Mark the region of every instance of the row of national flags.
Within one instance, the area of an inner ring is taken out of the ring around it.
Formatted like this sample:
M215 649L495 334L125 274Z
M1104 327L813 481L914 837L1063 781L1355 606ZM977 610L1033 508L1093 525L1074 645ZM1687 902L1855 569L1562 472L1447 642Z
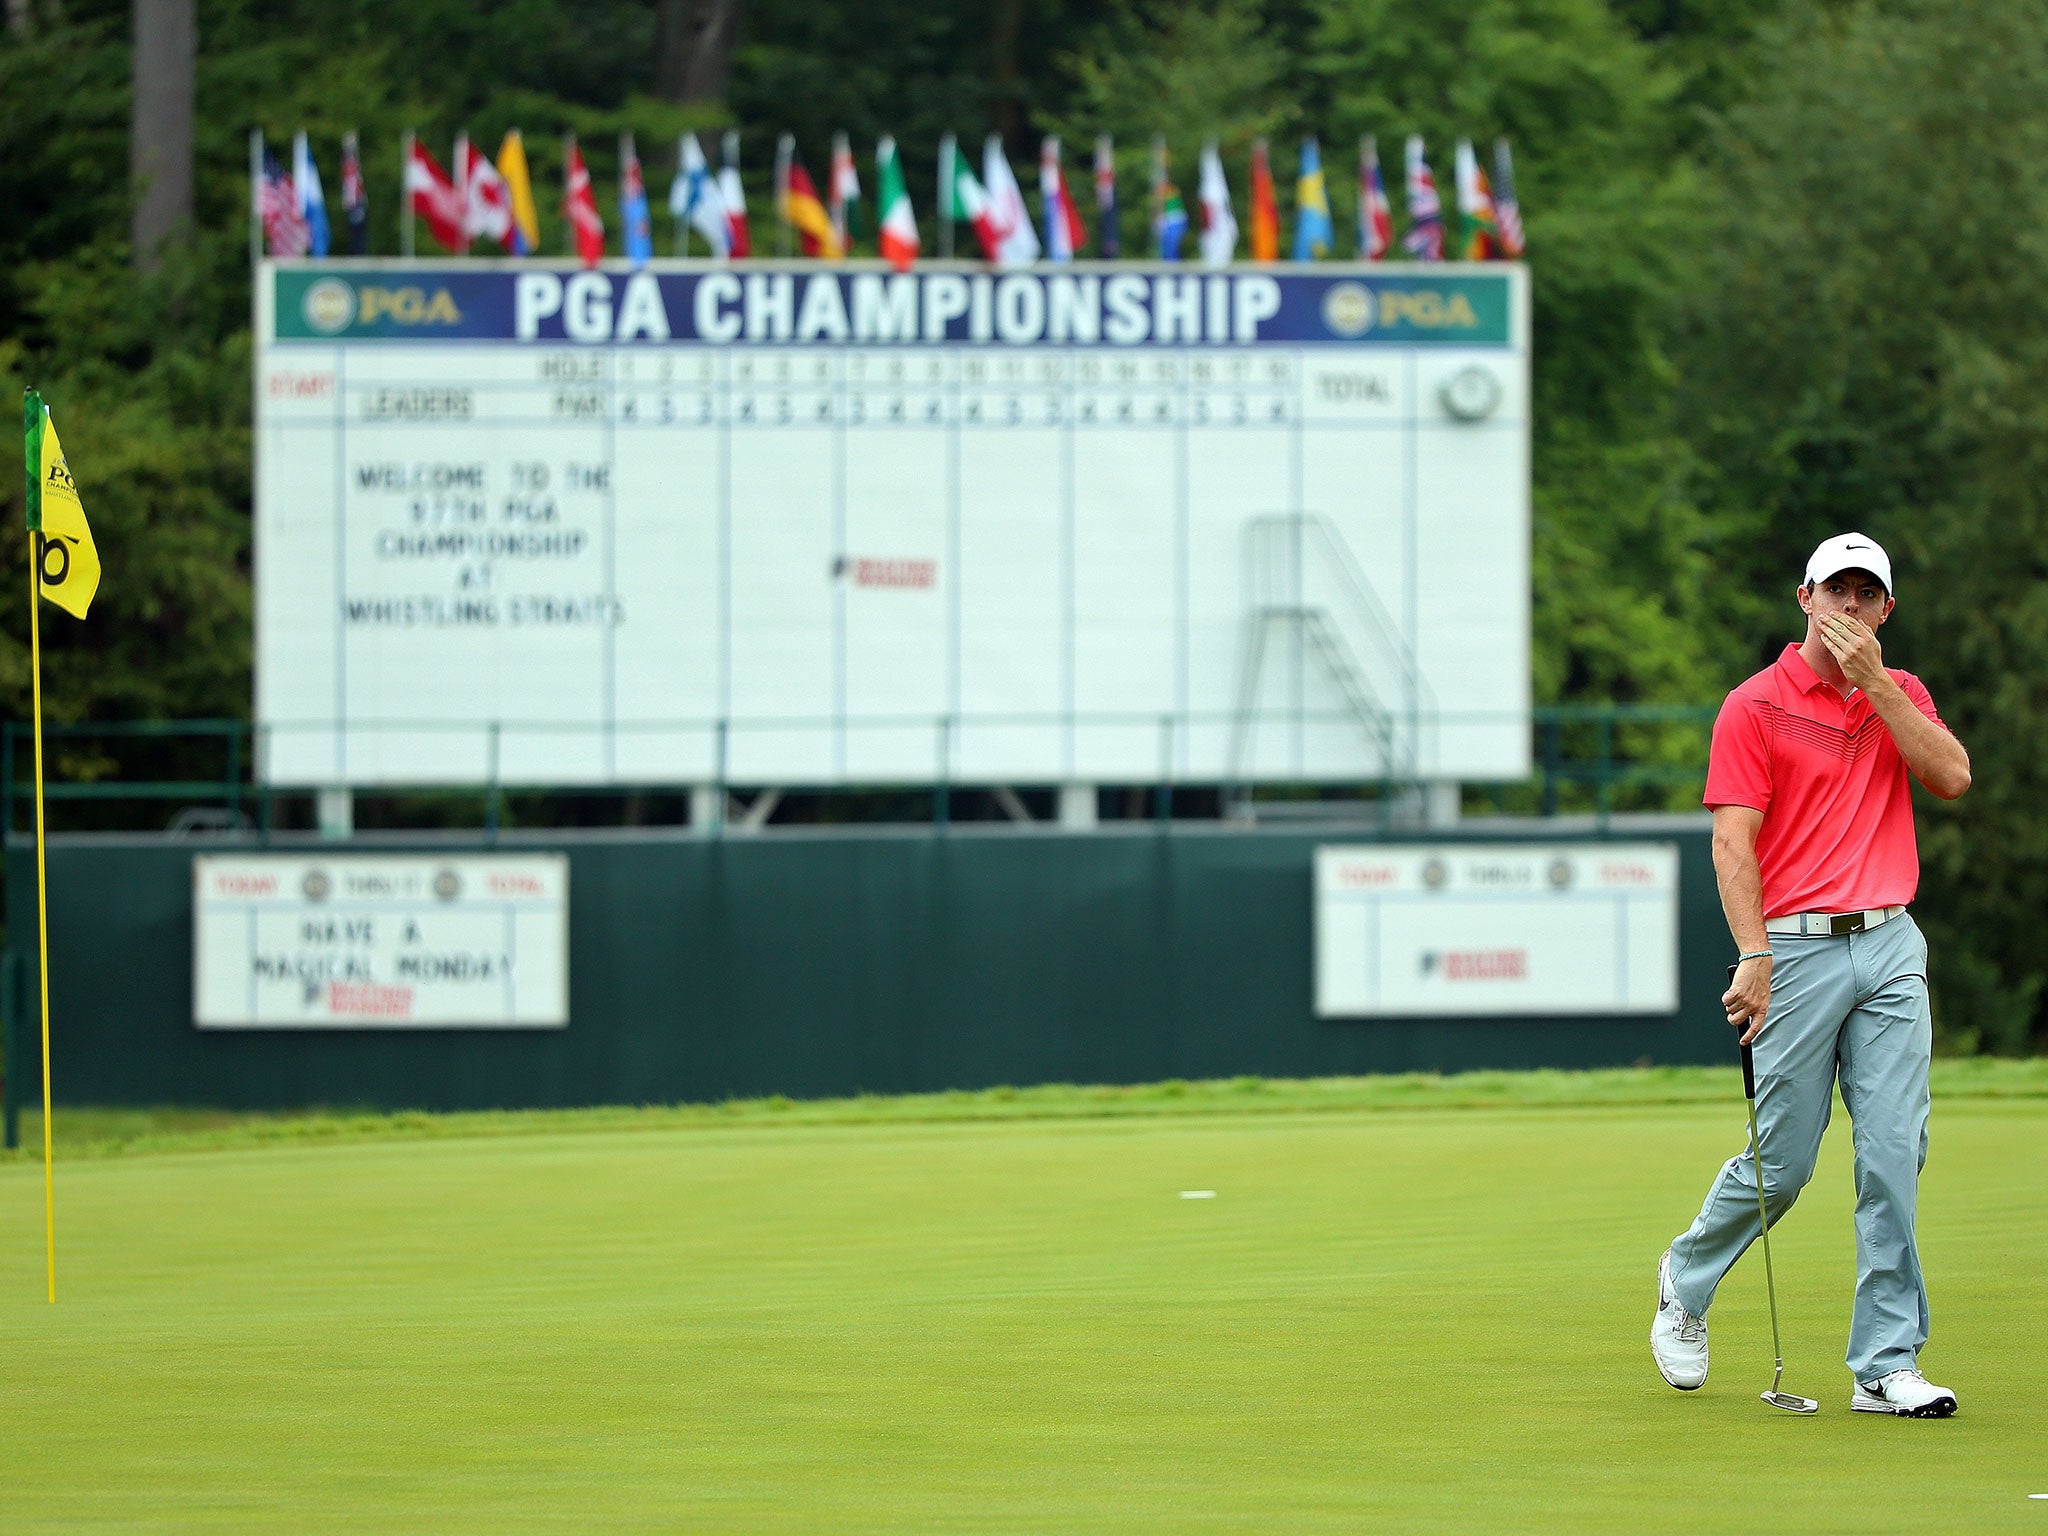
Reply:
M1490 173L1470 140L1458 139L1453 152L1455 229L1448 217L1421 135L1410 135L1400 169L1406 214L1399 238L1374 136L1359 140L1353 227L1340 242L1318 140L1309 136L1297 149L1291 231L1283 226L1270 144L1261 139L1250 150L1242 228L1221 153L1213 140L1199 152L1194 213L1173 178L1164 140L1153 140L1147 189L1150 257L1165 261L1311 261L1344 254L1363 260L1520 260L1526 247L1508 140L1494 142ZM1057 136L1042 140L1035 213L995 134L985 139L978 171L950 133L938 145L935 256L975 256L1001 266L1123 256L1115 150L1107 135L1093 145L1092 222L1084 216ZM517 129L506 134L494 158L459 133L447 168L411 133L404 135L401 255L414 255L418 228L451 254L491 248L514 257L539 253L540 229L526 149ZM821 191L786 134L778 140L772 185L776 254L840 260L871 233L878 253L901 271L926 254L895 139L884 135L874 148L874 212L866 210L858 167L846 135L834 136ZM730 259L754 256L736 132L727 131L715 170L696 134L681 135L668 197L676 254ZM327 257L334 242L318 170L303 132L293 136L289 171L256 135L251 148L252 212L263 252L280 257ZM592 266L609 254L609 231L577 139L563 140L563 222L570 251ZM616 211L620 255L639 265L655 255L654 227L645 177L633 134L621 137ZM356 134L341 143L342 225L347 255L368 254L368 199Z

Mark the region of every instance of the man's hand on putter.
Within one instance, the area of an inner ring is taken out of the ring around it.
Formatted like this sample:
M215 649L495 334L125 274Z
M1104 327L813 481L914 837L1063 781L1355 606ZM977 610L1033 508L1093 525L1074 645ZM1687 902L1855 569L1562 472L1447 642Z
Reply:
M1772 962L1767 956L1742 962L1722 1000L1728 1024L1743 1030L1738 1043L1750 1044L1763 1027L1770 1000Z
M1820 637L1850 682L1866 692L1885 678L1881 646L1874 632L1858 618L1840 614L1829 614L1821 617L1819 624Z

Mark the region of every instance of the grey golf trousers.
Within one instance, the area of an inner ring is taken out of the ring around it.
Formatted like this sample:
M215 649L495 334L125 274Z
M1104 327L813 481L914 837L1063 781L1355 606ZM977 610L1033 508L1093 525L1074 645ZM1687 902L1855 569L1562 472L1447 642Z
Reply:
M1773 936L1772 996L1764 1028L1753 1043L1765 1201L1774 1227L1810 1179L1830 1114L1836 1080L1853 1124L1858 1269L1846 1363L1860 1382L1912 1366L1929 1333L1929 1308L1915 1237L1917 1186L1928 1145L1931 1020L1928 1001L1926 940L1907 913L1873 929L1844 936ZM1759 1234L1756 1174L1747 1148L1721 1168L1695 1221L1671 1246L1670 1280L1682 1306L1704 1318L1722 1278Z

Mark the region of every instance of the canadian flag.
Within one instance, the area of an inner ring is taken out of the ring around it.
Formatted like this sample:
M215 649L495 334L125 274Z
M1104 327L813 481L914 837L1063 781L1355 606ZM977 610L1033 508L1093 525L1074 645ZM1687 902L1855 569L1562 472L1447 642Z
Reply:
M603 222L595 202L590 176L573 135L566 140L565 160L566 168L565 214L572 228L577 253L587 266L595 266L604 258L605 239Z
M1038 259L1041 248L1020 189L1004 155L999 135L991 134L985 139L983 180L990 216L1000 238L995 260L1000 266L1026 265Z
M463 154L464 230L467 237L492 239L509 252L514 248L511 197L508 185L490 158L465 139L462 145Z
M455 184L427 149L415 139L411 143L405 174L405 189L411 211L425 222L434 239L445 249L459 254L466 249L462 203Z

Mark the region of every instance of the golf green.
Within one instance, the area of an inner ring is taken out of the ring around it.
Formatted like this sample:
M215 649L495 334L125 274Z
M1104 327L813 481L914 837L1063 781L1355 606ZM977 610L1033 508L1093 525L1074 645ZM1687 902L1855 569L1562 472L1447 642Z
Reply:
M2048 1098L1938 1098L1920 1222L1935 1316L1924 1368L1962 1400L1945 1423L1851 1415L1842 1356L1854 1266L1847 1122L1838 1114L1813 1185L1774 1235L1790 1389L1822 1400L1810 1420L1769 1409L1770 1340L1759 1254L1737 1268L1712 1314L1713 1374L1696 1394L1666 1388L1646 1352L1656 1257L1744 1136L1742 1103L1718 1102L858 1123L550 1127L514 1134L265 1143L59 1161L59 1305L43 1302L42 1175L29 1161L0 1166L0 1522L9 1531L775 1532L1572 1531L2048 1531L2039 1321L2048 1314Z

